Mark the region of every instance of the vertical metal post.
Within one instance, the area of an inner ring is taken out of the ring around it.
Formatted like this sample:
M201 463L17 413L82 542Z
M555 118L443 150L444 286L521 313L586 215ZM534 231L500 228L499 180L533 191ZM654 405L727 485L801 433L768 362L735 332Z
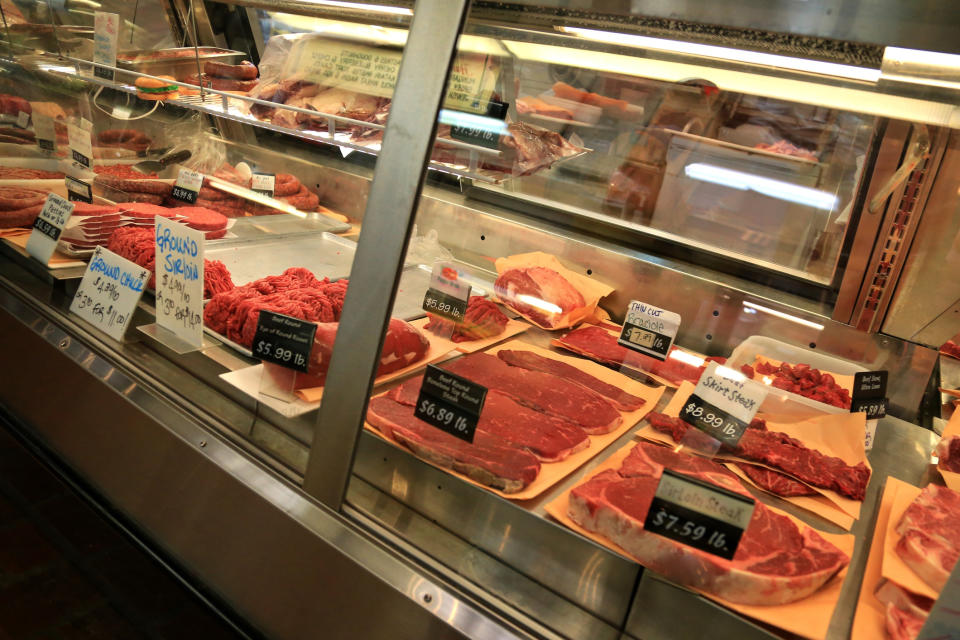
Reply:
M387 126L370 191L330 367L318 417L303 486L306 491L333 509L341 508L370 391L379 363L379 356L404 261L410 231L413 224L450 71L455 56L457 40L466 16L469 0L417 0L398 76Z

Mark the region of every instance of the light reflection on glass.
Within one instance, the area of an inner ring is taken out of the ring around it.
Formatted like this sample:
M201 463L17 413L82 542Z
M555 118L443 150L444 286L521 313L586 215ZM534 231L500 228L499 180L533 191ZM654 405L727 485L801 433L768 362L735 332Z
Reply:
M833 210L837 203L837 196L828 192L783 181L725 168L706 163L691 163L684 168L685 174L690 178L741 190L751 190L769 197L805 205L824 210Z
M745 301L741 304L745 307L744 311L755 313L758 311L805 326L821 331L824 329L824 325L817 323L783 312L770 308L750 302Z

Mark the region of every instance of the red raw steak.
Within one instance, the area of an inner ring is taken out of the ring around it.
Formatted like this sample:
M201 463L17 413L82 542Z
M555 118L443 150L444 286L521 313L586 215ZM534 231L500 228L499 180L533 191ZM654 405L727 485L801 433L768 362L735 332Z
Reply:
M774 494L785 497L816 495L816 491L807 485L784 474L761 466L755 465L738 463L736 466L743 471L746 476L760 487Z
M645 403L644 399L630 394L587 373L576 367L561 361L545 357L530 351L514 350L501 350L497 352L497 357L510 365L534 371L552 374L570 381L599 394L605 397L619 409L623 411L633 411L642 407Z
M930 586L939 592L945 584L960 554L960 493L944 487L931 484L927 486L906 510L897 526L897 531L901 536L895 548L898 556Z
M494 284L497 297L507 306L544 327L549 328L556 326L564 315L586 304L580 292L556 271L543 267L509 269L498 277Z
M540 464L535 456L523 450L501 444L496 437L479 430L472 444L448 434L414 417L414 408L384 396L371 399L367 413L367 421L388 437L407 447L419 456L439 466L453 469L468 476L478 482L499 489L505 493L517 493L530 484L538 476Z
M616 429L623 422L619 411L608 401L598 394L554 375L512 367L496 357L485 353L474 353L444 364L443 368L488 388L502 392L521 404L575 424L591 435L608 433Z
M960 472L960 436L948 436L943 438L937 445L934 453L938 458L938 467L945 470L953 472Z
M541 462L557 462L590 446L590 441L585 432L577 426L525 407L499 391L488 391L477 429L489 434L502 444L526 450L535 455ZM407 381L388 395L397 401L408 406L415 406L423 380L422 376Z
M646 531L643 526L664 466L749 496L732 474L720 465L648 443L640 443L631 452L619 471L605 470L570 492L569 516L585 529L603 535L635 557L641 564L679 583L700 589L736 603L763 605L783 604L807 597L821 587L848 563L849 557L810 528L798 524L758 502L732 560L727 560Z

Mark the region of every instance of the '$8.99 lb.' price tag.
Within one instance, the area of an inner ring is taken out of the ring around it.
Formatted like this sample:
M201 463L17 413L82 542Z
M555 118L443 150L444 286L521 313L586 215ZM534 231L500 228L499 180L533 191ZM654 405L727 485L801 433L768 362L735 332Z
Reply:
M747 380L743 374L714 362L710 362L680 412L678 418L709 435L727 446L735 447L767 395L767 389L763 385Z

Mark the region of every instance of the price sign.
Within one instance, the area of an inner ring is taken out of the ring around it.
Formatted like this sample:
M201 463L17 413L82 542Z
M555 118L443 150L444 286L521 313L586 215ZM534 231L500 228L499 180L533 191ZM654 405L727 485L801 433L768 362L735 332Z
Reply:
M428 365L426 369L414 412L414 416L446 432L472 444L476 428L484 404L487 391L485 387L432 365Z
M87 203L92 203L92 192L91 185L84 181L66 174L65 179L65 184L68 194L68 199L76 201L81 201Z
M119 29L119 14L96 11L94 15L94 49L93 53L94 71L94 76L111 81L115 80L115 72L111 67L116 67L117 44Z
M711 554L728 559L733 558L743 533L749 525L756 503L751 497L738 494L665 468L645 520L644 527L647 531L669 538Z
M33 227L25 248L28 254L34 257L46 267L56 247L62 231L73 211L74 207L73 203L54 193L50 193L42 209L34 222Z
M151 273L142 267L102 247L97 247L91 259L69 310L116 339L122 340Z
M275 175L273 174L256 172L252 174L251 189L255 192L265 195L273 198L275 190Z
M463 322L470 294L471 285L461 279L461 275L451 263L437 262L433 268L430 284L424 298L422 308L429 313L441 316L458 323Z
M625 347L664 361L673 343L681 322L681 318L679 314L656 307L640 301L631 301L628 307L624 324L618 343Z
M189 169L181 169L179 173L171 194L173 198L192 204L196 202L199 191L202 186L204 177L203 174Z
M765 387L746 379L745 375L712 361L706 369L679 414L680 419L699 429L728 446L735 447L768 393Z
M850 411L854 413L859 412L865 412L867 420L879 419L885 416L887 406L886 391L888 376L888 371L874 371L872 372L857 372L854 376L854 384Z
M44 151L54 151L56 147L56 136L54 120L49 116L37 113L32 115L33 121L35 137L39 148Z
M68 139L71 156L71 160L81 166L88 169L91 167L91 159L93 156L91 136L90 130L80 125L72 124L68 124Z
M16 126L22 129L26 129L29 123L30 118L30 114L26 112L20 111L18 114L16 121Z
M259 314L257 326L252 345L252 354L257 358L306 373L308 370L310 355L317 327L315 323L268 311L262 310Z
M157 324L173 332L177 337L198 348L203 344L203 318L204 233L168 219L158 217L155 228L156 310Z

